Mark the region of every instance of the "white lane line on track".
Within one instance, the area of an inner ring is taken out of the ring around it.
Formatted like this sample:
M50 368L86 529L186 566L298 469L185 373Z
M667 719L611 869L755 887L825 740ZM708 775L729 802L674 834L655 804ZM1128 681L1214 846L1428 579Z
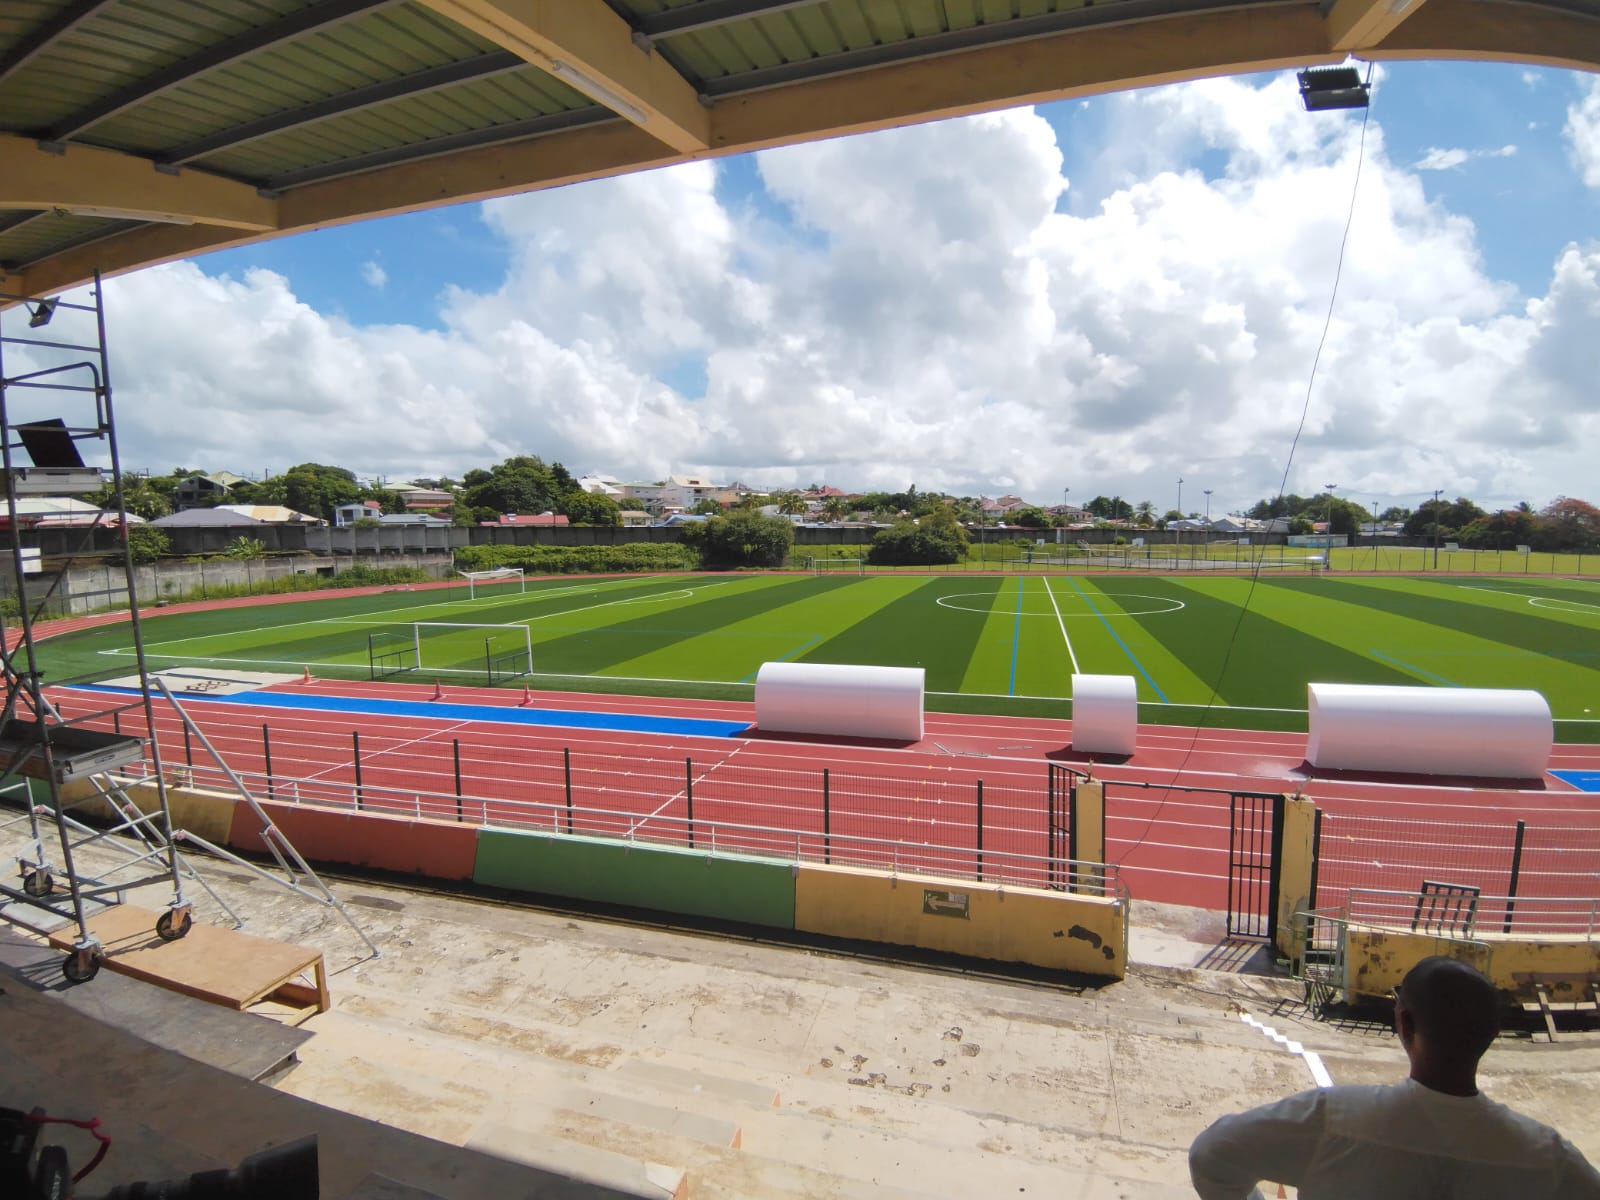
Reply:
M1071 660L1074 675L1080 673L1079 664L1072 644L1064 623L1064 619L1051 587L1048 576L1042 578L1057 619L1059 628Z

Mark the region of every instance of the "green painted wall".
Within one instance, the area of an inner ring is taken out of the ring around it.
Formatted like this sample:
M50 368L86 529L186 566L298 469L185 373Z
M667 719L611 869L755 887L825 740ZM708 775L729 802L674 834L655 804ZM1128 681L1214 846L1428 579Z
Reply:
M613 841L482 829L479 833L473 881L486 886L636 907L660 912L704 916L790 930L795 928L795 883L792 865L753 858L626 844Z

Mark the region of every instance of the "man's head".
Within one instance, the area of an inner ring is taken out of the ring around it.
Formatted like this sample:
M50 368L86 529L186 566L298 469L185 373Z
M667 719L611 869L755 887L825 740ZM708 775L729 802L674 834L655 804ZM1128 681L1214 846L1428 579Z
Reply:
M1453 1074L1464 1069L1471 1072L1498 1032L1498 996L1491 982L1473 966L1451 958L1436 956L1423 959L1408 972L1396 992L1396 1028L1413 1064L1413 1076L1420 1078L1418 1066L1427 1074Z

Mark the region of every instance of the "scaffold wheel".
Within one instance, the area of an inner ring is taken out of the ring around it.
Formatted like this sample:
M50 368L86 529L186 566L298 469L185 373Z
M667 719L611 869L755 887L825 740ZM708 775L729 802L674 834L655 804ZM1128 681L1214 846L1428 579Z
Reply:
M87 982L95 977L101 967L101 958L97 949L85 949L72 952L63 960L62 971L66 979L73 983Z
M174 911L169 909L158 917L156 928L157 936L164 941L175 941L184 937L192 927L193 921L192 914L187 911L183 912L180 920L174 923Z
M23 876L23 890L28 896L37 897L49 896L53 891L53 877L49 871L41 868L28 871Z

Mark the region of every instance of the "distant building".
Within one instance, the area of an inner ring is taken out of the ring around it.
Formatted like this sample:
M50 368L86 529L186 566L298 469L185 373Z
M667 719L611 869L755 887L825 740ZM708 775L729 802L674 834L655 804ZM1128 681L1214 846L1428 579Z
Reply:
M279 505L220 505L216 507L267 524L297 524L322 526L328 523L318 517L307 514Z
M479 522L480 526L489 527L564 527L569 526L569 518L564 514L557 514L550 512L539 514L503 514L496 520Z
M117 513L102 509L85 501L63 497L18 497L16 503L19 529L50 528L82 528L98 524L113 528L117 523ZM9 513L0 505L0 529L9 528ZM130 525L144 523L143 518L130 513L128 519Z
M246 478L227 471L210 473L194 473L178 481L175 488L175 499L179 508L206 506L223 501L237 485L247 482Z
M650 513L640 510L622 510L619 514L622 526L629 528L647 527L653 522Z
M334 527L346 527L362 519L375 519L382 516L382 506L378 500L366 500L338 506L334 509Z

